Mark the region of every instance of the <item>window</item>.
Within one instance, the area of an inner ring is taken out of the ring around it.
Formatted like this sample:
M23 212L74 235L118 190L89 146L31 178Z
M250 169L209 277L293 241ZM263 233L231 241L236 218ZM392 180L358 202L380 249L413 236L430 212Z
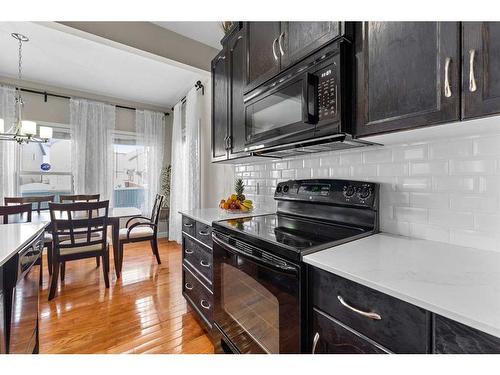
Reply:
M136 207L143 210L144 206L145 169L146 169L144 146L136 144L135 135L122 132L117 132L114 137L114 155L113 159L114 167L114 207Z
M68 128L63 127L52 124L45 124L54 128L53 138L47 143L34 143L24 144L19 147L19 158L18 195L25 196L50 195L55 195L57 201L58 196L62 194L71 194L73 191L73 178L71 164L71 142Z

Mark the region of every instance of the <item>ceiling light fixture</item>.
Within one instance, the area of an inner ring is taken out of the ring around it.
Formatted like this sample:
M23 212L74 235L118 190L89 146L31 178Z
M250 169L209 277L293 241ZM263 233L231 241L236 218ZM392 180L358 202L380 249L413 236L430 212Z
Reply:
M11 127L7 130L4 128L9 125L5 123L5 119L0 119L0 140L6 140L15 141L20 144L32 142L45 143L51 138L53 133L52 128L48 127L39 127L39 135L37 138L37 123L33 121L22 120L22 111L24 103L21 93L21 88L19 85L16 90L16 117ZM20 85L22 79L22 44L29 41L29 38L22 34L16 33L11 33L12 37L18 41L18 80Z

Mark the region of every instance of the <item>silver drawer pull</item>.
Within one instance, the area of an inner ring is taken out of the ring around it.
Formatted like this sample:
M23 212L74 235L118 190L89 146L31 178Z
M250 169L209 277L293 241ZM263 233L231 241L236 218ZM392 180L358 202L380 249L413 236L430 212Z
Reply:
M209 308L210 310L211 305L206 300L202 300L201 299L200 304L203 308L208 310Z
M469 91L474 93L477 89L476 80L475 81L474 70L475 52L474 48L469 51L469 62L470 66L469 77Z
M356 313L368 318L375 320L380 320L382 319L380 315L376 313L370 312L365 312L355 308L346 303L343 298L339 295L337 297L341 304L345 307Z
M194 226L193 225L192 223L184 223L183 225L186 227L190 228Z
M208 231L199 231L199 234L203 236L209 236L210 234L210 232Z
M450 75L449 77L450 71L451 58L449 57L447 57L445 61L445 72L444 91L444 96L448 98L452 96L451 88L450 83Z
M312 352L312 354L315 354L317 345L320 338L320 336L318 332L316 332L313 339Z
M192 284L191 284L187 282L185 284L185 288L188 290L192 290L193 288Z
M192 254L195 253L191 250L185 249L185 254Z
M201 259L200 264L201 266L209 268L207 267L210 267L210 263L206 262L202 260Z

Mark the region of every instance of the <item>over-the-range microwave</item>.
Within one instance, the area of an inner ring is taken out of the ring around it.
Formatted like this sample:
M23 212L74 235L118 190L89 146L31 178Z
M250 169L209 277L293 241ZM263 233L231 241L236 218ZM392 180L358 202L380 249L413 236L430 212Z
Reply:
M326 143L349 141L342 148L355 146L350 137L351 129L351 105L349 93L351 89L352 81L348 64L352 61L349 57L350 46L348 42L343 40L327 46L268 83L245 95L244 99L246 144L245 151L257 154L278 153L295 148L302 148L313 145L317 148Z

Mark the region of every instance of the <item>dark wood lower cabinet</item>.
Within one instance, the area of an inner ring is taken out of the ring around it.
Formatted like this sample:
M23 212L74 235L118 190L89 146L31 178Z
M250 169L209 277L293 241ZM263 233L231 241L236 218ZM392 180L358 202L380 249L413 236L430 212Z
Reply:
M449 319L436 315L435 318L435 335L434 352L440 354L500 354L500 338L488 334Z
M385 354L390 352L372 341L330 317L317 309L313 309L312 318L311 352L314 354Z

